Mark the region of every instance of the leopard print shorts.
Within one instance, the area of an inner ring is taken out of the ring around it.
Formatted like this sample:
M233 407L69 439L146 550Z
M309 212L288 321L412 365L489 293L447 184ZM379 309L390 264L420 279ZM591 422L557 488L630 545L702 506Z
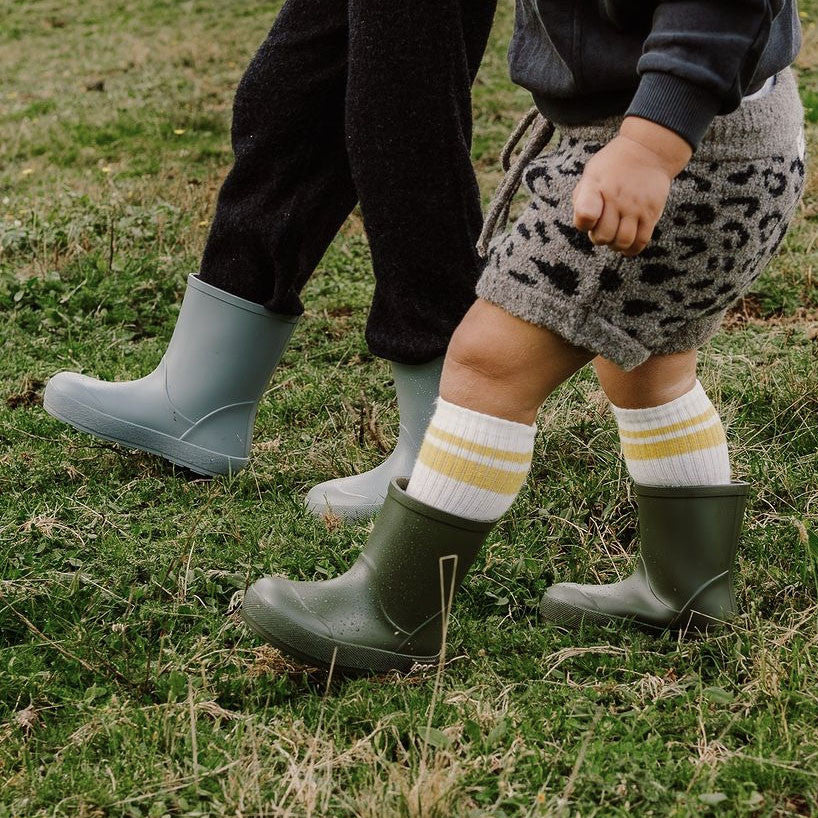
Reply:
M561 126L558 146L533 162L526 171L525 182L533 198L512 228L492 243L486 268L477 286L478 295L522 319L548 328L572 342L631 370L653 355L698 349L716 333L727 310L753 283L771 259L784 236L802 194L805 173L804 158L803 112L794 75L788 70L779 74L773 90L758 100L746 100L736 112L717 118L687 168L674 180L668 202L649 246L637 257L627 258L606 247L598 247L573 226L572 193L589 158L616 135L621 120L616 118L585 126Z

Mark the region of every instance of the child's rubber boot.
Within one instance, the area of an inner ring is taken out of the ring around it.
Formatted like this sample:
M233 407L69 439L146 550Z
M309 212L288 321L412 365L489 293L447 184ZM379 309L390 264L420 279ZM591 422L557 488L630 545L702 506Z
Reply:
M224 292L191 275L172 338L159 366L149 376L130 382L106 382L72 372L61 372L50 379L44 394L44 407L48 413L82 431L125 446L155 454L200 474L212 476L238 472L248 463L253 427L259 402L292 335L297 319L272 313L260 305Z
M306 498L307 508L318 517L328 515L346 520L359 520L374 516L382 506L391 481L403 475L411 474L438 396L443 357L422 365L391 364L397 395L400 418L399 437L395 448L386 460L374 469L361 474L327 481L312 488Z
M456 591L494 523L474 522L432 508L405 494L406 479L391 482L385 502L364 550L347 573L328 581L296 582L270 577L261 578L246 591L242 607L242 617L262 638L287 654L315 667L331 667L343 673L380 673L394 670L407 672L416 664L436 664L443 646L443 629Z
M723 486L681 488L636 486L635 491L638 500L641 549L636 571L623 581L606 585L557 584L546 591L541 603L541 613L544 619L565 627L576 628L584 622L600 624L630 623L651 630L709 630L729 620L737 613L734 586L734 562L748 491L748 484L734 483Z

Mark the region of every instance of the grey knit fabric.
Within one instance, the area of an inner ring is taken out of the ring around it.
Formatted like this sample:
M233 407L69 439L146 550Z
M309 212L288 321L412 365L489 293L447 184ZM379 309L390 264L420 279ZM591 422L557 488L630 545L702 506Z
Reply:
M574 344L590 350L630 370L655 354L666 354L699 348L717 332L728 307L750 287L774 254L784 236L802 193L804 181L803 112L794 76L789 69L779 75L774 90L760 99L744 102L736 112L716 119L688 167L674 180L667 205L649 246L637 257L628 259L606 247L598 247L573 227L572 194L589 158L616 135L621 119L613 118L588 126L561 126L558 147L532 162L524 177L532 196L530 203L512 228L492 242L488 264L477 286L478 295L519 317L552 330Z

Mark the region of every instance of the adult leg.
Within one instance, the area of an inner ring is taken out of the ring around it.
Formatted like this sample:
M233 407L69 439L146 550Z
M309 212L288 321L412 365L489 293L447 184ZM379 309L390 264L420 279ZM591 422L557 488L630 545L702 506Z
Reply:
M470 85L483 59L497 0L428 0L399 4L367 0L350 2L350 65L347 113L350 159L372 252L376 289L367 329L369 348L377 355L391 360L400 414L400 432L396 448L387 460L368 473L322 483L308 492L307 505L314 513L353 518L373 515L382 505L391 479L410 474L435 404L444 351L454 328L474 299L474 288L480 265L474 246L482 223L479 194L470 158L471 126Z
M348 31L347 0L288 0L239 84L235 97L232 133L235 162L220 191L214 220L202 259L200 277L211 285L264 305L273 312L294 315L304 311L298 295L357 200L346 152L345 125Z
M657 356L628 373L602 358L595 362L597 373L618 421L623 454L636 486L641 532L641 551L636 571L622 582L599 586L562 583L547 590L540 609L547 620L573 628L586 621L604 624L630 620L647 628L706 628L733 617L736 606L733 585L734 557L747 490L746 485L731 483L729 457L721 419L696 378L696 353L692 351L675 355Z
M376 287L366 337L373 354L399 363L420 364L443 355L455 328L473 302L475 283L481 267L475 248L482 222L478 185L469 155L472 129L470 85L483 54L497 0L420 0L410 3L385 3L380 0L350 0L350 39L347 117L350 162L372 251Z
M207 475L234 473L247 464L257 406L292 333L295 316L303 310L297 294L356 200L345 150L344 131L347 34L347 0L288 0L267 39L246 73L236 95L233 136L236 161L222 189L199 277L192 276L168 350L157 368L145 378L123 383L107 383L74 373L59 373L48 383L43 404L51 414L88 433L163 456L170 461Z

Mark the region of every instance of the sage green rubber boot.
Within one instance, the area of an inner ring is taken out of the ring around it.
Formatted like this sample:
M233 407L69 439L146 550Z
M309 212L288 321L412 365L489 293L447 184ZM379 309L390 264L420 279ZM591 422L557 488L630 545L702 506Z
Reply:
M248 463L253 428L260 400L293 332L298 318L276 315L260 305L229 294L191 275L172 338L158 367L146 377L133 381L109 383L73 372L61 372L50 379L44 394L44 408L49 414L93 436L155 454L195 472L209 476L236 473Z
M242 607L242 618L261 637L287 654L313 666L330 667L345 673L408 671L416 664L437 663L442 647L443 630L454 594L494 524L471 521L432 508L405 494L406 478L391 482L385 502L364 550L347 573L328 581L298 582L269 577L261 578L246 591Z
M709 630L729 620L737 613L734 586L734 562L749 486L742 482L723 486L701 487L652 487L636 485L641 541L641 551L635 572L623 581L606 585L557 584L547 590L541 602L541 613L544 619L568 628L578 628L583 622L606 624L627 622L651 630Z
M421 365L392 364L392 368L400 416L399 436L395 448L383 463L362 474L326 481L312 488L306 498L307 508L317 516L331 515L346 520L358 520L373 516L381 508L392 480L411 473L433 413L442 371L443 357Z

